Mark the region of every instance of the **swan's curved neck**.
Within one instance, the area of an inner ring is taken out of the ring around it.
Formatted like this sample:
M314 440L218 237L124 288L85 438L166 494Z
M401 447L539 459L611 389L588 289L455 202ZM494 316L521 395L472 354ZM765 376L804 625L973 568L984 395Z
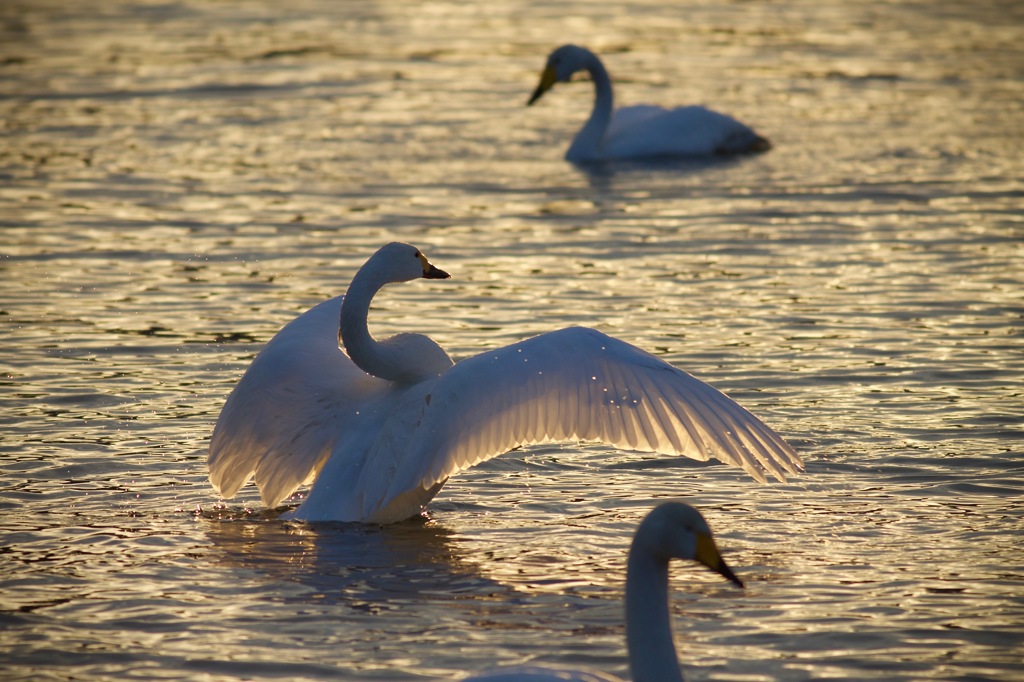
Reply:
M607 71L597 56L588 51L585 66L594 83L595 93L594 105L590 117L575 137L566 155L569 160L593 160L600 157L600 152L605 133L611 120L613 109L613 93L611 81Z
M654 555L648 551L639 551L636 547L629 553L626 586L626 615L627 645L634 682L683 682L672 635L668 598L668 557Z
M374 296L390 280L374 268L368 267L369 261L354 276L342 301L339 330L339 338L349 356L358 367L368 373L386 379L391 379L388 369L390 362L382 345L371 336L367 324L370 304Z

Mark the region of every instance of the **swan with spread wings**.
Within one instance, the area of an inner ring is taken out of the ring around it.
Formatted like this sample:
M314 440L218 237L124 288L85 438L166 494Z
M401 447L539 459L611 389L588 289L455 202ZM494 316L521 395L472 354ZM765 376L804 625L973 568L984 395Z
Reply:
M740 467L763 483L768 472L780 480L803 469L794 449L754 415L717 390L641 349L592 329L570 326L456 362L426 335L403 333L377 341L366 326L371 299L384 285L418 279L444 279L450 276L430 263L416 246L394 242L381 247L355 274L345 295L320 303L288 324L262 349L228 397L212 434L208 461L211 485L225 498L231 498L253 476L266 506L275 507L305 483L313 485L302 504L287 514L288 518L389 523L419 515L451 475L522 445L571 440L598 441L633 450L685 455L700 460L714 458Z

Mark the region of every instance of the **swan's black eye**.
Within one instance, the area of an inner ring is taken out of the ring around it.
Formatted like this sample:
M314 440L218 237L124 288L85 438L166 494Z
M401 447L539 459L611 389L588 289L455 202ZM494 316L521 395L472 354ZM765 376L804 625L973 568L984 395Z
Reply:
M418 251L416 251L416 252L414 255L415 258L420 259L422 258L422 254Z

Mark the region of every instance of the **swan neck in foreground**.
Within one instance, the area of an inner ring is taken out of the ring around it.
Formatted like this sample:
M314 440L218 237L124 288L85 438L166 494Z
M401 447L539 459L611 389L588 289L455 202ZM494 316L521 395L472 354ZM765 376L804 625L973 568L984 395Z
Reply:
M612 117L613 107L613 90L610 76L598 57L587 50L586 54L585 67L593 80L595 92L594 104L590 117L577 134L566 155L568 160L593 160L600 157L604 136Z
M634 541L634 545L629 555L626 584L626 634L630 665L634 682L683 682L671 630L668 594L668 557L655 555L649 549Z

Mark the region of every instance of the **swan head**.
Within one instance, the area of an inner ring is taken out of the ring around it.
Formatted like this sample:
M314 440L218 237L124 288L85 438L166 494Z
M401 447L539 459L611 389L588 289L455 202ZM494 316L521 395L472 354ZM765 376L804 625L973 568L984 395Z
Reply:
M449 274L430 263L418 248L409 244L398 242L392 242L381 247L367 262L364 266L376 271L381 272L388 283L405 282L420 278L433 279L446 279L451 278Z
M555 49L549 56L542 72L540 81L527 103L528 106L533 104L548 90L558 82L568 82L576 72L586 69L588 64L594 57L593 53L583 47L567 44Z
M430 263L417 247L403 243L393 242L380 247L358 271L352 280L341 304L339 331L340 342L355 365L367 373L385 380L406 384L415 383L442 373L452 366L452 360L440 346L424 334L402 333L377 342L370 334L367 323L370 304L377 292L386 285L420 279L447 279L451 276Z
M709 526L698 510L687 504L677 501L670 501L662 504L652 510L639 526L634 537L634 551L640 551L667 563L673 558L699 562L742 588L743 584L721 557Z

